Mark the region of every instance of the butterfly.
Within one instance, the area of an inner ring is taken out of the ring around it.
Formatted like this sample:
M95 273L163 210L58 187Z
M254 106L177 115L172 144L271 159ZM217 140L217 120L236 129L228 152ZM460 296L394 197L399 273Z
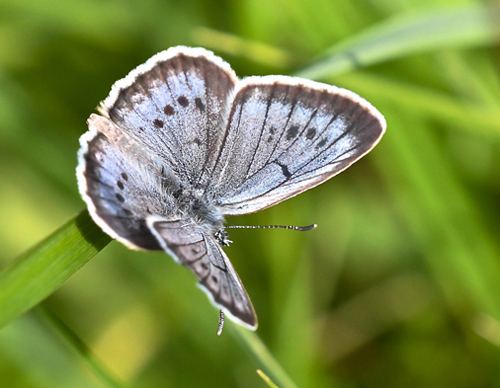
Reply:
M230 244L225 226L225 217L251 213L267 208L318 185L344 170L367 153L378 143L386 128L385 119L370 103L350 91L325 84L288 76L268 76L239 79L228 64L209 50L177 46L157 54L113 85L109 95L98 108L100 115L92 114L88 120L88 131L80 139L77 173L79 191L94 221L111 237L134 249L166 251L177 262L189 268L199 279L199 285L214 305L236 322L252 330L257 328L257 316L245 288L222 247Z

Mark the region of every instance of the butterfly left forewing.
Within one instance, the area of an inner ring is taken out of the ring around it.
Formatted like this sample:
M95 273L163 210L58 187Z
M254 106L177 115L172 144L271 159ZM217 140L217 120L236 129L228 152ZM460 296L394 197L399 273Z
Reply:
M252 330L257 329L257 318L250 300L246 291L230 261L214 237L191 220L171 219L150 215L147 219L147 225L164 250L172 256L179 263L189 268L199 279L199 285L216 307L222 310L232 319Z
M202 186L210 183L203 179L205 171L212 168L212 157L219 148L228 112L227 102L238 79L228 64L208 50L178 46L159 53L115 83L109 95L101 105L100 112L143 146L152 156L161 158L165 166L170 170L187 186Z
M224 214L233 215L250 213L266 208L317 185L344 170L374 147L385 131L385 121L382 115L364 99L349 91L331 86L301 79L281 76L251 77L240 82L237 86L222 147L212 174L212 186Z

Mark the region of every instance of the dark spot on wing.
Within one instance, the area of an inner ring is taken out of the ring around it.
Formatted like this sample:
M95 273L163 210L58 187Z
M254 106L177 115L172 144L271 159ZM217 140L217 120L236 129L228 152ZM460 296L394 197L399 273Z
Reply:
M195 138L194 140L194 144L195 142L199 147L202 143L201 140L199 138Z
M291 177L291 174L287 166L283 164L280 164L278 163L282 170L283 175L284 175L287 179Z
M140 126L142 127L139 127L139 131L144 132L145 131L144 127Z
M327 139L325 138L323 138L316 146L315 148L318 149L322 148L327 142Z
M186 97L184 96L180 96L177 100L180 105L185 108L186 107L190 104L189 103Z
M205 106L201 99L197 97L196 99L195 97L195 102L196 108L203 112L205 110Z
M174 114L175 112L174 108L170 105L166 105L163 110L164 110L164 113L168 116L170 116Z
M273 139L273 137L276 132L276 128L275 126L271 126L269 129L269 132L270 134L267 140L267 142L271 142Z
M125 215L130 216L132 215L132 212L130 210L123 208L122 210Z
M288 130L286 136L286 140L290 140L297 136L297 135L299 131L299 127L295 125L292 125Z
M124 184L119 180L117 181L117 185L120 189L121 190L125 189L124 188Z
M207 270L208 268L208 266L206 262L203 262L199 265L203 268L201 269Z
M125 173L121 173L122 180L123 179L126 181L128 181L128 175Z
M164 126L164 122L163 121L159 119L155 119L153 122L154 125L158 128L162 128Z
M218 282L218 278L216 276L212 276L211 278L214 283L217 284Z
M306 134L306 138L309 140L310 140L314 137L316 133L316 129L314 128L309 128Z
M121 195L117 193L116 196L116 197L118 200L119 201L123 203L124 201L124 197Z

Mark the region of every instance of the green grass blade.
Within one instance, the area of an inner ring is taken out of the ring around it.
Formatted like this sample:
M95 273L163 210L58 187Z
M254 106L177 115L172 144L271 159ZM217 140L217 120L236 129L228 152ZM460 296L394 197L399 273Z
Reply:
M85 210L37 245L17 259L0 273L0 328L5 325L37 304L52 293L66 280L112 240L98 228Z
M260 367L262 366L265 371L280 388L297 388L297 386L280 365L270 352L269 350L256 333L255 333L236 325L229 325L231 333L235 335L245 348L251 355Z
M466 6L434 11L405 17L398 17L394 19L382 22L378 26L369 29L351 39L346 40L332 48L326 58L300 71L295 75L306 78L320 79L330 74L336 74L422 52L434 50L441 48L478 46L490 44L500 39L500 5L489 6L478 4L471 4Z
M214 50L224 52L235 56L239 56L248 60L267 66L285 68L293 64L297 61L291 54L284 50L271 45L243 38L239 36L218 31L204 27L197 27L192 33L194 41L201 46Z
M278 388L278 387L265 373L260 370L257 370L257 374L261 377L268 386L272 388Z
M122 382L108 370L92 351L76 333L57 316L42 305L37 309L40 314L47 322L63 339L74 351L94 374L98 377L100 383L109 388L125 388L126 386L124 382Z

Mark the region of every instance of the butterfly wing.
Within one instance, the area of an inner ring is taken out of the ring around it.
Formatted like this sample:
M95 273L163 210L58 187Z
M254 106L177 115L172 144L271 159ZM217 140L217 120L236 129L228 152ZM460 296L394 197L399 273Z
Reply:
M243 80L238 85L230 113L224 141L211 174L211 179L218 203L225 215L246 214L266 208L315 186L344 170L372 149L384 133L386 124L382 115L364 99L349 91L320 83L284 76L252 77Z
M148 226L164 250L170 254L179 263L189 268L200 280L198 284L217 308L221 309L234 320L253 330L257 329L257 319L252 304L242 283L228 258L216 240L194 223L187 220L169 219L150 215L147 219Z
M162 214L174 212L175 206L171 197L166 194L162 185L163 167L150 159L149 155L145 154L143 148L125 134L114 124L106 118L97 115L93 115L88 119L89 131L81 137L77 175L80 193L87 204L90 214L94 220L106 233L130 247L151 250L158 250L162 249L147 227L145 220L149 214ZM170 179L169 183L175 187L175 179Z
M102 104L99 111L103 114L160 160L184 183L194 187L207 186L209 182L200 180L204 171L210 171L213 167L213 157L220 147L229 108L228 101L237 81L237 77L226 62L209 51L199 48L189 48L180 46L171 48L156 55L132 71L129 75L115 83L108 98Z

